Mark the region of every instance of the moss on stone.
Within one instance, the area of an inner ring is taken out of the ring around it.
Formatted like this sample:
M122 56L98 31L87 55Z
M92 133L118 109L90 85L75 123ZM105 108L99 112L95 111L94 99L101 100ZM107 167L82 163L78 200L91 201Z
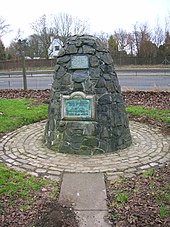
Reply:
M97 138L93 136L89 136L91 137L86 137L82 143L82 145L93 148L94 147L98 147L99 142Z

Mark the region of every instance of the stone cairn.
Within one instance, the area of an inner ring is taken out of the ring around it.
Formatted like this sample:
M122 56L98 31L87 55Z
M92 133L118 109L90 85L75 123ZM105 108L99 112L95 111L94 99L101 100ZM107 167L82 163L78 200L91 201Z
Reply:
M130 146L132 142L129 127L129 125L118 80L113 65L113 60L107 49L99 39L93 36L87 35L77 36L77 35L68 39L63 47L59 52L55 69L54 80L52 86L49 106L48 111L48 119L45 130L45 143L47 147L58 152L82 155L86 155L101 154L109 152L113 152Z

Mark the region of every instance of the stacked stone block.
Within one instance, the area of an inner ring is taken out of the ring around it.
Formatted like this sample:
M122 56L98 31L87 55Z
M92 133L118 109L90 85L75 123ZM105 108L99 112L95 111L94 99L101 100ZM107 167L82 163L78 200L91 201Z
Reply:
M47 147L59 152L74 154L81 154L90 155L110 152L114 152L118 150L123 149L131 145L131 138L127 116L126 114L120 87L113 64L113 60L107 48L98 38L87 35L80 36L74 36L68 39L62 49L61 49L57 58L57 62L55 69L54 79L51 90L50 102L48 110L48 119L45 131L45 142ZM61 112L63 107L61 100L64 95L70 95L74 93L79 92L84 94L93 96L94 119L62 119L62 115ZM89 67L84 69L73 69L71 66L71 58L74 56L88 56Z

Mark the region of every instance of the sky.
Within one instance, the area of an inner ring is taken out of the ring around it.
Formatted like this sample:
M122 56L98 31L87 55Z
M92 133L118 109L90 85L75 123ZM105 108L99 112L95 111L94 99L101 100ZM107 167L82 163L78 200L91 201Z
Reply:
M22 33L23 39L34 33L32 32L30 24L34 22L38 19L45 14L48 17L62 13L67 13L80 18L81 19L88 19L90 24L90 28L91 34L96 33L104 32L109 34L113 34L115 30L122 29L128 31L132 31L134 24L139 23L143 23L143 24L147 22L150 28L154 28L156 25L159 18L159 23L163 28L165 24L165 19L170 13L170 0L26 0L28 1L20 0L0 0L0 16L5 20L6 24L10 24L11 32L2 37L3 44L7 47L14 38L16 37L18 29L20 29Z

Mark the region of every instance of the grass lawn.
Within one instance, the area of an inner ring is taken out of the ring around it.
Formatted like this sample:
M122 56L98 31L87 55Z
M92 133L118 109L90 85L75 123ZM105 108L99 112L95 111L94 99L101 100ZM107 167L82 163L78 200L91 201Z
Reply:
M50 197L53 198L57 193L59 191L56 183L56 181L54 185L54 181L50 181L49 179L44 179L31 176L24 173L12 170L0 163L0 210L2 209L3 210L5 205L15 206L17 205L19 210L26 210L30 208L33 204L36 199L35 194L39 192L42 188L46 188L48 187Z
M23 212L31 212L37 208L37 204L42 200L47 200L52 198L56 198L59 191L59 185L55 182L48 179L44 179L35 177L24 173L12 170L0 163L0 214L10 220L10 214L8 218L8 213L15 213L18 209L17 213L20 214ZM22 126L47 118L47 104L36 105L32 105L33 99L0 99L0 133L6 133Z
M34 105L30 105L35 101L32 99L0 99L0 133L6 133L10 131L14 130L24 125L27 125L47 118L47 104ZM126 111L135 117L147 117L149 118L158 120L166 123L170 123L170 110L165 110L147 109L141 106L127 106Z
M141 106L128 106L126 109L126 111L132 115L132 116L137 117L147 117L153 119L155 119L166 123L170 123L170 110L163 110L151 109L147 109Z
M0 99L0 133L5 133L16 129L24 125L27 125L47 118L47 104L35 105L30 105L33 101L33 99Z
M14 207L21 211L34 210L34 206L38 199L44 192L48 194L48 198L54 197L59 191L58 185L50 180L37 178L23 173L14 171L0 163L0 211L3 215L9 208ZM120 179L116 182L110 182L110 193L111 210L114 206L114 212L112 212L112 219L116 220L121 214L121 211L124 207L129 210L130 202L136 198L145 198L143 192L144 186L149 194L148 201L154 201L154 206L159 208L159 215L161 219L167 218L168 214L167 205L166 205L169 201L169 196L168 191L169 185L165 179L165 182L160 180L163 174L157 174L154 170L150 170L141 177L135 180ZM33 105L34 99L0 99L0 133L6 133L16 129L24 125L30 124L47 118L47 104ZM149 109L139 106L128 106L126 109L128 113L136 117L145 117L158 120L166 123L170 123L170 110L163 110ZM141 205L139 200L139 205L140 211ZM122 211L122 212L127 213L127 211Z

